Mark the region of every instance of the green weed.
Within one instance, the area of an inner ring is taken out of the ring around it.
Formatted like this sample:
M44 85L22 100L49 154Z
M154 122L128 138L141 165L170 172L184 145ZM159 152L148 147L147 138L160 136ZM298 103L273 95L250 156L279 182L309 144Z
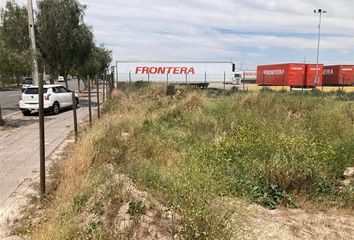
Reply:
M235 93L225 94L221 91L204 91L176 86L175 96L166 96L165 86L138 83L123 85L104 106L105 116L92 130L92 134L87 136L88 152L86 161L95 169L105 164L112 165L113 171L127 174L141 187L150 191L156 199L175 211L179 218L179 235L184 239L229 239L234 231L228 221L232 214L245 209L228 209L227 200L241 198L273 209L281 205L293 208L300 207L295 199L304 197L309 200L325 206L329 204L342 207L353 207L353 187L343 188L338 187L346 168L354 165L354 109L352 101L353 95L340 92L334 93L301 92L277 93L265 89L259 93ZM110 185L112 175L89 169L86 185L87 200L83 195L74 196L74 205L76 209L81 209L95 193L95 187L104 184L110 186L103 197L91 204L91 212L112 219L125 199L118 185ZM142 202L135 200L129 203L129 213L134 217L145 213L146 209ZM99 229L100 225L93 224L90 229ZM100 203L111 202L104 208ZM108 220L108 226L114 224Z
M144 215L146 212L146 207L143 203L142 201L133 201L129 202L129 208L128 212L132 217L136 217L142 215Z

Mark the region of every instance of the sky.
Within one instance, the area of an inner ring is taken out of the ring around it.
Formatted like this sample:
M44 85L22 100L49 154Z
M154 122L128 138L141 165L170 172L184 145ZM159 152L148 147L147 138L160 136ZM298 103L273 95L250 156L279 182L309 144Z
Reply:
M114 60L190 60L210 60L233 61L239 69L255 69L257 65L262 64L293 62L316 62L319 14L315 14L312 10L320 8L327 11L322 17L321 31L320 62L327 65L332 64L354 64L354 0L348 0L212 0L177 0L173 1L159 0L81 0L87 7L85 21L92 26L97 44L102 44L113 51ZM18 2L27 2L24 0L18 0Z

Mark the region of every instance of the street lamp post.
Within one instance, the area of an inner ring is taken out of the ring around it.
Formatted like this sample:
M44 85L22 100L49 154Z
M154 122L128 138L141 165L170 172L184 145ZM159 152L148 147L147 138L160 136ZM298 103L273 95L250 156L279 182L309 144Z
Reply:
M315 15L317 13L319 13L319 17L318 34L318 38L317 53L316 68L316 72L315 83L315 87L319 82L319 55L320 41L321 27L321 23L322 13L327 13L327 11L322 9L315 9L314 11Z

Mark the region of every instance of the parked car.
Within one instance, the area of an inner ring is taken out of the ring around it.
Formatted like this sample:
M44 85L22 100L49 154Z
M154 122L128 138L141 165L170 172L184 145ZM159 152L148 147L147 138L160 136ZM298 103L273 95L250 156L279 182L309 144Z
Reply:
M71 91L63 86L59 85L43 85L44 108L45 112L51 112L54 114L58 114L62 108L69 108L73 107L72 99L72 95ZM39 91L38 86L30 86L25 89L20 98L19 105L20 109L25 116L30 115L32 111L38 111L39 107L39 103L38 98L39 97L38 92ZM76 107L79 103L79 96L75 93Z
M63 76L59 76L58 78L58 82L64 82L64 77Z
M27 87L32 86L34 85L34 81L33 81L32 77L25 77L22 81L20 85L21 87L21 91L24 92L24 91ZM43 80L43 85L46 85L47 84L45 80Z
M28 87L33 85L33 81L32 77L24 77L20 85L21 85L21 90L22 92Z

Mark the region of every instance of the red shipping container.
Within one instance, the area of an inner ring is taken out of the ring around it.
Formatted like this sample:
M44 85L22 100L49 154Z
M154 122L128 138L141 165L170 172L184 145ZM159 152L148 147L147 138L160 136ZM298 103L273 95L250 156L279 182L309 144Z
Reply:
M304 64L291 63L287 64L283 64L263 65L257 67L257 78L256 82L258 85L269 86L284 86L301 87L305 85L305 81L306 65Z
M303 87L309 87L322 86L323 82L323 65L321 64L318 65L318 81L315 81L316 77L316 73L317 65L315 64L307 64L306 66L306 70L305 75L306 77L304 81Z
M332 66L325 66L324 68L323 77L324 85L331 85L336 86L341 85L339 86L346 85L350 85L354 84L354 65L334 65Z

